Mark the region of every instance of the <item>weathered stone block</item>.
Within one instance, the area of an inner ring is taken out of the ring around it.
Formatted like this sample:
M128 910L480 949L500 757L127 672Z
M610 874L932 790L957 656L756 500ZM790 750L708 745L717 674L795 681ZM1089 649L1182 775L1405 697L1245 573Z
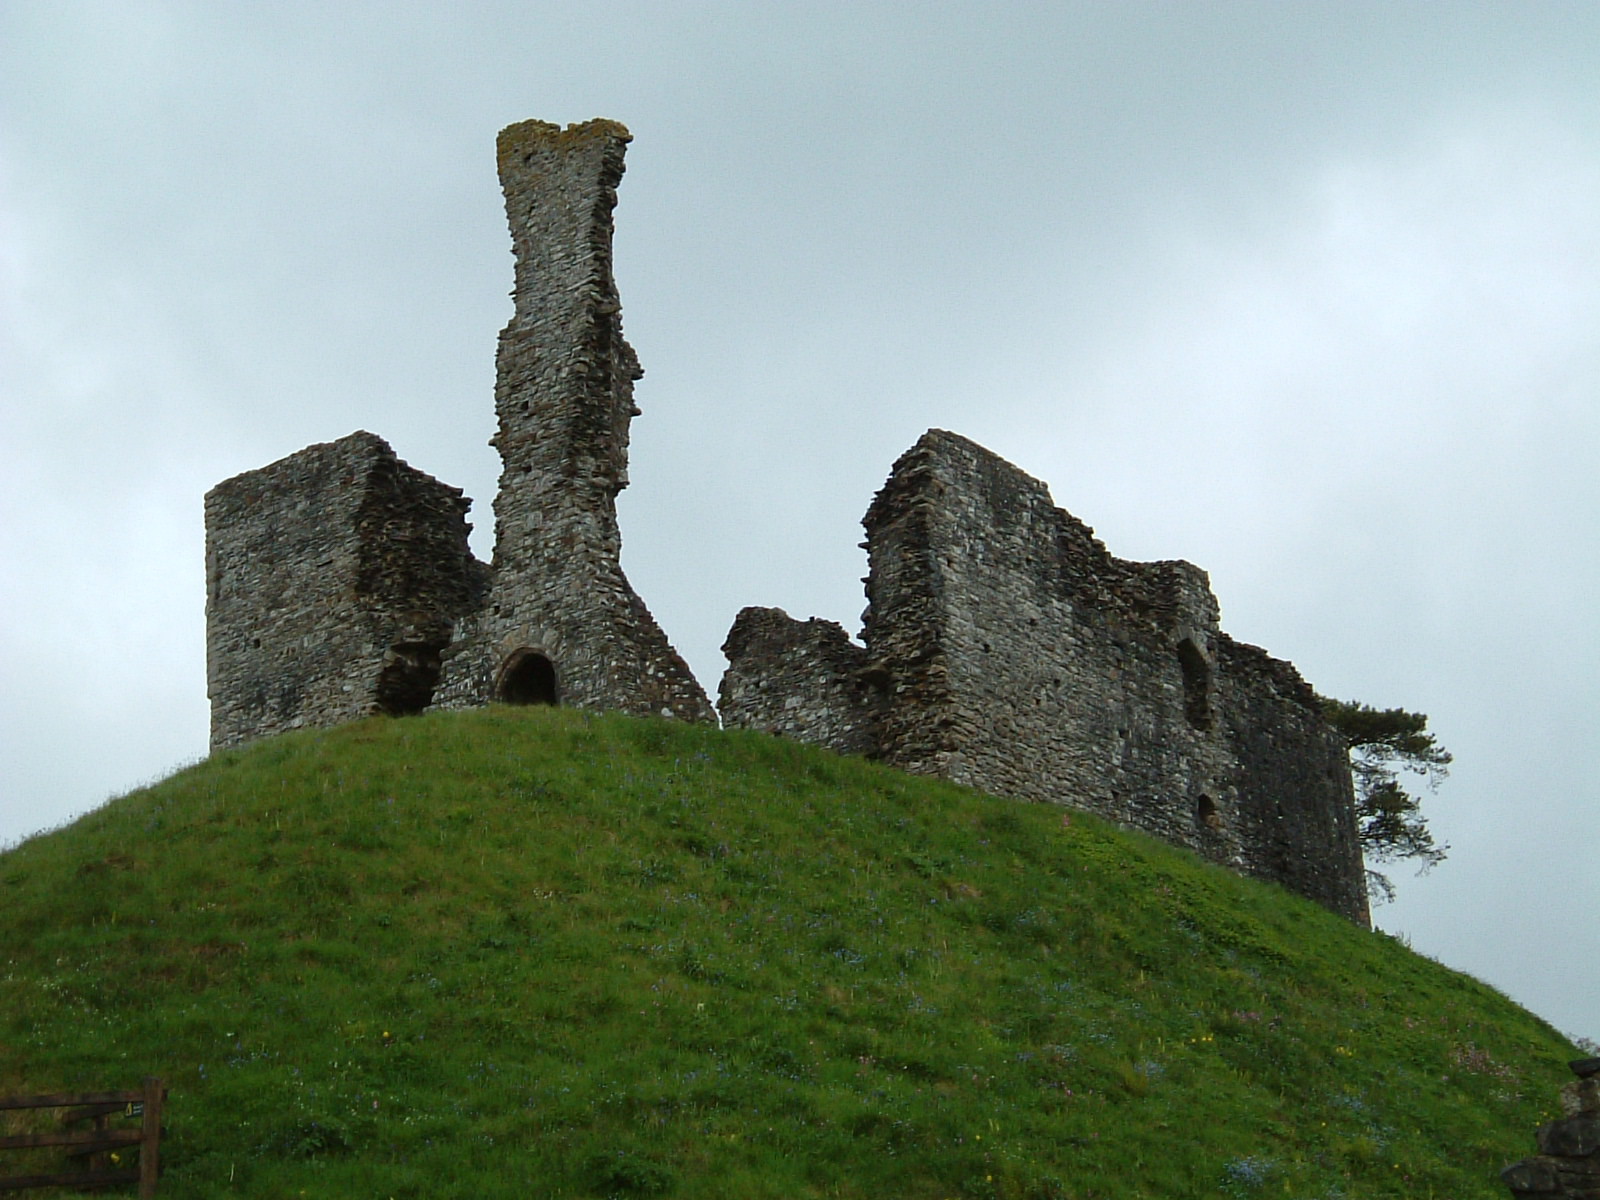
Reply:
M1539 1127L1536 1137L1541 1155L1520 1161L1502 1171L1501 1178L1517 1198L1557 1198L1561 1200L1600 1200L1600 1118L1592 1115L1595 1096L1593 1085L1600 1083L1596 1070L1600 1059L1575 1060L1568 1065L1580 1078L1562 1089L1563 1108L1569 1117Z
M396 714L419 711L431 702L443 654L461 623L483 603L486 570L470 553L462 492L404 464L380 437L359 431L333 443L320 444L221 483L206 496L208 693L212 703L212 747L225 746L303 726L328 725L381 712Z
M1565 1085L1561 1092L1561 1099L1563 1114L1570 1117L1583 1116L1600 1117L1600 1077L1589 1076Z
M1523 1160L1501 1171L1501 1179L1517 1199L1560 1196L1562 1192L1562 1182L1554 1162L1536 1157Z
M1600 1119L1585 1117L1572 1117L1545 1124L1540 1127L1537 1134L1538 1145L1542 1153L1549 1156L1569 1158L1588 1157L1600 1149Z

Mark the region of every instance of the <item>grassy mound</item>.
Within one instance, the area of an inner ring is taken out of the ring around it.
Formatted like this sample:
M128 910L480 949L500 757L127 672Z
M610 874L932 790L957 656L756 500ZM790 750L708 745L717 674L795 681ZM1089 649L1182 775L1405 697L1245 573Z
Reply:
M1575 1050L1545 1024L1490 989L1300 900L1083 815L993 798L765 737L542 708L372 721L227 751L0 857L0 1092L133 1086L147 1072L170 1084L163 1197L891 1197L1381 1197L1503 1197L1497 1169L1526 1154Z

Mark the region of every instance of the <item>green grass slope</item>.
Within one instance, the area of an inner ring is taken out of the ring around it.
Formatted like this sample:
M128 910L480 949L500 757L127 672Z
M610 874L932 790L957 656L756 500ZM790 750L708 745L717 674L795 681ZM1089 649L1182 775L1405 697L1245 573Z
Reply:
M163 1197L852 1197L891 1198L1504 1197L1496 1171L1526 1154L1576 1051L1553 1030L1487 987L1295 898L1082 815L983 796L771 738L561 710L518 709L369 722L228 751L0 856L0 1092L129 1087L151 1072L170 1084Z

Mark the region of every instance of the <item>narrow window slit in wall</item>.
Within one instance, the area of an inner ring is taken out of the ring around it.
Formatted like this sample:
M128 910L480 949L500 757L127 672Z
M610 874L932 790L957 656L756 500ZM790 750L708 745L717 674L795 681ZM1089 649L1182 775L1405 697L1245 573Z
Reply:
M1209 731L1213 724L1211 697L1211 667L1204 654L1192 639L1187 637L1178 642L1177 651L1183 677L1186 721L1196 730Z

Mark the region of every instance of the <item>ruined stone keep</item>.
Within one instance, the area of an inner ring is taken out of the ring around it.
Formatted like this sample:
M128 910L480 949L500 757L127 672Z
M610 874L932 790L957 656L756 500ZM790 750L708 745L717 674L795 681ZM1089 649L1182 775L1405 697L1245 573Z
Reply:
M1132 563L1113 557L1085 525L1054 505L1045 486L976 444L935 429L900 459L867 513L868 604L860 643L831 621L796 621L777 609L745 608L729 632L719 706L722 724L773 732L1005 795L1088 808L1243 872L1279 882L1363 924L1368 919L1347 752L1294 667L1224 635L1205 573L1185 562ZM206 495L208 680L214 749L299 727L495 702L563 704L708 722L718 714L622 573L615 498L627 482L627 446L639 363L623 336L612 266L612 215L629 133L612 121L565 127L528 121L501 131L497 155L515 256L514 315L498 340L495 445L502 459L492 565L471 556L462 493L401 462L380 438L362 431L223 482Z
M382 440L364 431L227 480L206 496L208 673L213 749L303 726L324 726L373 714L480 706L490 702L559 703L713 722L712 705L622 574L615 497L627 481L627 450L638 361L624 338L612 268L612 214L629 134L616 122L595 121L563 128L537 121L510 126L498 138L498 162L516 261L513 317L499 339L496 396L499 427L493 441L502 458L493 565L478 564L467 548L466 501L459 492L400 462Z
M731 664L721 684L720 709L724 725L761 729L877 758L912 772L939 775L983 791L1081 807L1138 828L1241 872L1279 882L1359 922L1369 919L1347 752L1296 669L1219 631L1217 605L1203 571L1183 561L1136 563L1112 557L1087 526L1053 504L1045 486L966 438L934 429L901 458L865 516L869 570L862 645L830 621L795 621L777 609L747 608L738 615L723 649Z
M381 438L359 431L333 443L312 446L273 464L223 482L206 495L208 672L213 748L312 724L328 725L381 712L399 715L429 705L444 653L460 623L483 604L488 570L470 555L463 493L401 462Z

